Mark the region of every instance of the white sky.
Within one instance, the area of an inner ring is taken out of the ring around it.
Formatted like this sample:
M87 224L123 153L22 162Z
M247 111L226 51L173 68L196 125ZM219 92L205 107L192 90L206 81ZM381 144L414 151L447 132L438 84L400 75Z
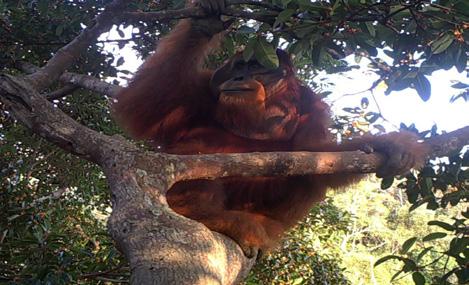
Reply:
M437 124L439 130L451 131L469 125L469 102L460 99L450 104L450 98L459 93L462 89L454 89L450 87L456 80L469 84L469 78L467 72L459 73L454 68L448 71L442 70L434 72L431 76L427 77L431 83L432 90L431 97L427 102L423 102L414 89L408 88L404 90L392 93L388 96L384 95L385 88L381 85L373 91L384 118L392 124L384 124L387 130L391 130L390 125L398 126L402 122L409 126L413 122L420 131L430 129L433 124ZM329 75L321 74L321 77L327 76L330 81L336 83L327 100L333 100L345 94L352 94L367 90L378 77L367 68L368 62L365 58L360 61L361 68L339 75ZM125 57L125 62L120 68L134 72L142 64L142 59L138 58L131 48L134 43L129 43L120 51L115 43L106 43L104 49L115 54L116 60L121 56ZM333 111L339 111L344 107L350 107L359 106L361 98L365 96L369 98L370 104L369 111L378 111L369 91L351 96L346 96L334 102ZM99 39L104 40L121 39L113 27L110 33L103 34ZM129 38L132 26L124 30L125 38ZM353 62L353 56L346 60ZM382 53L384 61L386 56Z

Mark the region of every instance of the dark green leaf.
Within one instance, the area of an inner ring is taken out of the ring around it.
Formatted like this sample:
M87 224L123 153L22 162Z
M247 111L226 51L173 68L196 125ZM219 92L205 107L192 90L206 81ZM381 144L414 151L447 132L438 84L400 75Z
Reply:
M467 84L462 82L458 82L450 86L453 88L460 89L462 89L469 88L469 84Z
M413 82L416 89L421 99L426 102L430 97L431 95L431 85L427 78L422 73L418 73Z
M397 271L392 277L390 280L390 282L392 282L403 272L402 268L401 270Z
M455 274L457 276L458 280L458 284L468 284L469 280L469 268L466 267L456 271Z
M454 36L450 34L446 33L445 34L434 41L431 45L431 50L433 54L437 54L441 53L447 49L450 46L454 39Z
M375 37L376 35L376 29L371 22L365 22L366 27L369 33L372 37Z
M247 43L244 50L243 51L243 58L245 62L247 62L251 59L254 54L254 50L257 42L257 39L255 38L251 38Z
M383 178L381 182L381 189L385 190L386 189L387 189L392 186L392 185L394 181L394 177L385 177L387 178Z
M276 53L276 49L264 39L260 39L255 47L254 52L256 58L260 64L267 68L272 69L278 68L279 64L279 60Z
M361 100L361 105L362 109L366 109L369 105L369 99L367 97L363 97Z
M389 260L394 259L402 260L403 258L401 256L393 255L387 255L389 256L385 256L379 259L375 262L374 267L375 267Z
M125 36L124 32L119 28L116 29L118 33L118 35L122 38L126 37Z
M455 61L455 66L460 73L464 71L467 65L468 59L468 57L466 51L466 45L460 44L458 50L457 54L455 58L456 62Z
M432 240L439 239L446 237L447 235L446 233L438 232L433 232L435 233L431 233L426 236L422 239L425 242L427 242Z
M312 55L312 61L315 66L319 66L321 57L322 49L322 45L318 43L317 43L313 46Z
M426 248L419 253L416 259L417 262L420 261L423 256L431 250L434 248L432 247L428 247Z
M403 258L402 260L405 264L403 268L402 268L404 272L408 272L413 271L417 269L417 267L416 263L412 260L407 258Z
M432 225L440 227L448 231L453 231L455 229L454 226L447 223L440 221L434 220L427 223L428 225L432 226Z
M295 12L295 10L291 9L286 9L284 10L278 14L277 19L276 17L276 22L282 23L290 19L291 17Z
M425 277L419 272L415 272L412 274L412 278L413 280L415 285L424 285L426 281L425 282Z
M125 61L123 57L121 57L117 60L116 65L117 66L121 66Z
M417 238L416 237L412 237L405 241L402 246L400 252L403 254L407 253L410 250L417 240Z
M60 24L62 25L59 25L57 26L55 34L58 36L61 36L63 32L64 28L64 25Z

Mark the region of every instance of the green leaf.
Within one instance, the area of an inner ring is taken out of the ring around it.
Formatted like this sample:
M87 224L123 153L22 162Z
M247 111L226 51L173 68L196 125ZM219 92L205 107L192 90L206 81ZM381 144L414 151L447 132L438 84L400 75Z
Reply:
M123 57L121 57L117 60L116 65L117 66L121 66L125 61Z
M412 237L404 242L401 248L400 252L403 254L407 253L410 250L417 240L417 238L416 237Z
M362 97L361 102L361 106L364 110L365 109L369 106L369 99L366 97Z
M278 68L279 64L279 60L276 53L276 49L264 39L260 39L255 47L254 51L255 57L261 65L262 65L267 68L272 69Z
M430 47L433 54L438 54L444 52L452 43L454 39L454 36L448 33L446 33L444 34L433 42Z
M231 55L235 53L235 46L234 41L232 37L226 37L223 42L223 48Z
M452 239L450 243L450 247L447 253L453 256L457 256L460 255L463 251L467 250L467 249L469 245L469 238L461 237L463 238L460 238L456 237Z
M416 264L412 259L404 258L402 260L405 264L403 268L401 269L405 272L415 271L417 269L417 265Z
M292 283L292 285L298 285L303 283L304 282L304 278L303 277L299 277L295 279L294 279Z
M295 12L295 10L293 9L286 9L284 10L278 14L277 19L276 17L276 22L281 23L282 23L290 19L291 17Z
M402 260L403 258L401 256L395 255L387 255L389 256L385 256L379 259L375 262L374 267L376 267L381 264L389 260L394 259Z
M318 43L313 46L312 55L312 57L313 65L318 66L319 66L321 58L322 50L322 45Z
M424 285L426 281L425 282L425 277L419 272L415 272L412 274L412 278L413 280L415 285Z
M447 234L442 232L434 232L425 236L422 240L425 242L431 241L432 240L439 239L443 238L447 236Z
M455 275L457 276L458 280L458 284L468 284L469 282L469 268L462 268L462 269L455 271Z
M293 0L283 0L281 1L283 6L283 7L287 7L287 5Z
M376 29L374 25L370 22L365 22L366 27L369 33L372 37L375 37L376 35Z
M433 249L433 246L429 247L428 247L421 251L418 255L416 259L417 262L420 261L423 256L431 250Z
M58 36L61 36L63 32L64 28L64 25L60 24L62 25L58 25L56 28L55 34Z
M465 83L459 82L456 83L450 86L453 88L460 89L464 89L469 87L469 85Z
M125 36L125 33L119 28L117 28L116 31L117 31L119 36L122 38L126 37Z
M256 38L253 38L249 39L243 51L243 58L245 62L247 62L251 59L254 54L254 50L257 42L257 39Z
M398 271L392 276L392 278L390 280L391 284L403 271L402 269Z
M251 34L256 32L256 30L254 28L247 26L244 25L242 26L237 29L237 33L244 34Z
M421 99L425 102L430 98L431 94L431 85L428 79L422 73L418 73L414 80L413 81L415 88L419 95Z
M455 58L456 62L455 61L455 66L460 73L464 71L467 65L468 57L466 51L466 46L461 44L460 43L459 48L457 54Z
M447 223L441 221L433 220L434 221L429 221L427 224L431 226L434 225L434 226L438 226L448 231L453 231L455 229L454 226Z
M387 178L383 178L381 182L381 189L385 190L386 189L387 189L392 186L392 185L394 181L394 177L385 177Z

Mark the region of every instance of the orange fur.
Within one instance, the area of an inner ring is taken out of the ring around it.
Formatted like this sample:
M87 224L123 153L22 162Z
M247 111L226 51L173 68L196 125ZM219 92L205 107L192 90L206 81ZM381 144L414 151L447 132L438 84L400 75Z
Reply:
M152 139L164 152L182 154L308 150L313 151L333 151L356 150L368 143L386 153L388 145L407 148L421 156L426 152L421 146L415 143L415 138L408 134L396 134L375 138L369 138L340 145L333 143L328 132L329 122L329 108L309 88L302 86L294 76L291 64L287 64L281 83L275 85L273 91L266 89L271 101L251 104L247 101L238 100L240 109L220 109L217 97L210 85L213 71L201 69L206 52L218 43L206 34L196 31L189 20L183 20L170 35L161 40L155 53L142 66L133 80L118 96L113 108L116 119L136 138ZM324 199L327 187L338 187L348 185L362 176L337 174L284 177L223 178L214 181L202 180L178 182L167 194L168 203L176 212L203 223L212 230L228 235L239 243L247 253L251 247L266 250L274 246L284 231L292 226L305 215L313 204ZM259 113L258 128L265 128L266 139L254 139L256 133L250 137L253 127L247 118L257 118L253 112ZM284 120L272 125L262 126L263 119L267 122L276 122L268 116L274 117L278 114L286 115ZM403 168L408 168L421 163L413 156Z

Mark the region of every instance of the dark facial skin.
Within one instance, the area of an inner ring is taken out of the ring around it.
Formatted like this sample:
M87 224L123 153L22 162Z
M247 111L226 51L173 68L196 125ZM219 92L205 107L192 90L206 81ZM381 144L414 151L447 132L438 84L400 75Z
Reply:
M244 61L241 53L236 55L214 72L210 84L212 92L218 99L216 114L217 120L228 130L238 135L248 138L266 140L270 139L279 140L288 140L295 131L298 118L294 97L295 88L299 85L294 73L288 54L278 49L279 67L275 69L268 69L255 60ZM236 120L232 119L236 115Z

